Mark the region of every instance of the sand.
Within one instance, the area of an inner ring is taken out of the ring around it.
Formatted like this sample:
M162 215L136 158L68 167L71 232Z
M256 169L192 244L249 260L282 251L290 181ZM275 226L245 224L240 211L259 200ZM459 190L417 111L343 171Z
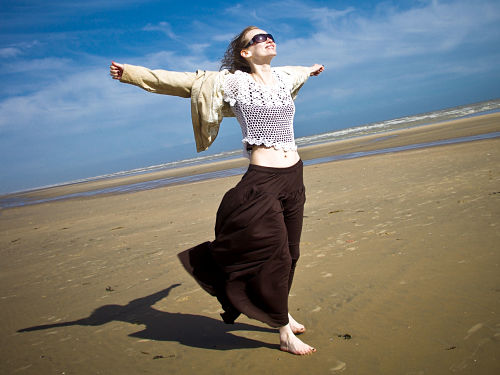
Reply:
M319 374L492 374L500 372L500 172L500 138L310 165L304 170L307 193L301 255L290 299L290 312L309 329L301 338L319 350L306 358L279 352L277 332L243 316L235 326L221 323L217 301L202 291L178 263L176 253L213 237L215 213L223 193L237 182L241 176L223 178L133 193L66 200L0 211L0 335L0 373L5 374ZM500 115L496 114L396 132L396 136L377 140L375 136L324 145L302 151L303 159L382 145L388 147L500 130Z

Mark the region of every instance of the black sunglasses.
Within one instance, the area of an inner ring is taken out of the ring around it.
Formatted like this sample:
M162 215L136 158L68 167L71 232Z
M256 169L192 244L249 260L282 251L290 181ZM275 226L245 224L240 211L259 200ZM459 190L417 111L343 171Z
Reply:
M272 35L270 34L256 34L249 42L244 48L248 48L250 46L254 44L261 43L267 41L268 38L272 40L273 42L275 41Z

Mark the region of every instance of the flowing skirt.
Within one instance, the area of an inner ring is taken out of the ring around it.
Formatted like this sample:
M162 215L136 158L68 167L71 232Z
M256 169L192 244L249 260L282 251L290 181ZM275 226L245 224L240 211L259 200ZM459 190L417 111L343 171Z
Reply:
M239 183L225 194L217 212L214 241L204 243L180 253L179 257L184 267L209 294L217 297L224 311L221 315L225 323L232 323L242 313L249 317L263 322L273 327L280 327L288 324L288 296L291 286L296 263L300 256L299 246L303 217L303 209L305 201L305 189L303 183L302 160L289 168L278 168L264 167L251 164Z

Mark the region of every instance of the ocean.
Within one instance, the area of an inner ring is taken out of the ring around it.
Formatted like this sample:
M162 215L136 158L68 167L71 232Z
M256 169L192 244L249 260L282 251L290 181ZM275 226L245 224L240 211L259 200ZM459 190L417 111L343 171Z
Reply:
M203 156L156 165L87 178L4 195L0 196L0 208L16 207L46 202L50 201L103 194L120 193L152 189L172 184L186 183L208 179L242 174L246 168L237 168L182 177L173 177L84 192L42 199L38 199L22 194L52 187L70 185L136 175L209 163L241 157L243 151L239 149L211 155ZM500 112L500 99L487 101L445 109L378 122L370 123L335 131L302 137L296 139L297 147L301 147L342 140L375 134L382 134L390 131L432 124L452 120L491 113ZM445 144L464 142L481 139L500 137L500 132L496 132L477 136L458 138L420 144L341 155L304 161L304 165L308 165L342 159L346 159L389 152L395 152L418 148L435 146Z

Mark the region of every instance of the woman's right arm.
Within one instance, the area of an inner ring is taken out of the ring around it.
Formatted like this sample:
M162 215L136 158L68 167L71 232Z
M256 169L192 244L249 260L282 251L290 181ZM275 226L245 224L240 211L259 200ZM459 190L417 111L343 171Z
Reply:
M161 94L178 96L187 98L191 96L191 90L196 77L196 73L168 71L166 70L151 70L144 67L118 63L113 61L110 67L110 74L113 79L120 80L120 82L132 84L150 92Z

